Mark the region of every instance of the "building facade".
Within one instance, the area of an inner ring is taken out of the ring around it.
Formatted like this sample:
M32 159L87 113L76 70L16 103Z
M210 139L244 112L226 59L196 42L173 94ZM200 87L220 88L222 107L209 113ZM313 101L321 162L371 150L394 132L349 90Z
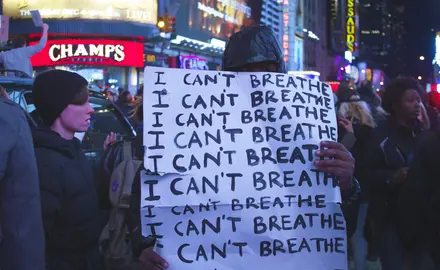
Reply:
M368 67L376 69L387 70L389 66L390 53L392 33L394 31L389 1L385 0L368 0L366 1L362 1L359 6L359 33L360 37L359 50L359 60L367 63Z
M390 9L390 41L389 60L389 64L385 70L386 74L390 77L393 78L399 75L407 75L408 61L408 49L407 30L405 15L405 5L393 5Z
M282 43L283 33L283 2L276 0L262 0L261 17L261 24L271 27L274 33L278 36L280 43Z
M328 4L326 1L314 0L308 0L303 3L304 18L303 21L303 30L304 50L303 67L304 71L314 71L320 73L320 80L327 80L327 79L331 72L327 38L327 27L329 27L327 17Z
M262 13L262 0L236 0L230 1L220 0L204 1L194 0L179 0L173 2L165 0L160 12L165 13L166 10L170 15L176 16L176 32L171 37L159 38L155 43L147 45L148 54L152 55L153 60L157 54L161 57L168 57L168 61L167 66L173 68L197 69L212 70L221 70L222 58L226 43L231 35L244 27L260 24Z

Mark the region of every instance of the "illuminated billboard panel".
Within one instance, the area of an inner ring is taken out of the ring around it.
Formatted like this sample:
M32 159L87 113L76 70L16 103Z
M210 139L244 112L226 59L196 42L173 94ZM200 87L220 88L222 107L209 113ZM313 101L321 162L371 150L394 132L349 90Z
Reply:
M346 42L347 50L352 53L355 53L357 50L357 42L356 35L357 27L356 0L347 0L346 19Z
M15 19L31 19L30 10L39 10L43 19L99 19L108 20L131 21L141 23L156 24L157 20L157 0L59 0L55 1L49 0L3 0L3 15L9 16Z
M234 33L239 31L245 26L259 24L261 13L261 0L179 0L180 8L177 15L176 27L179 34L192 38L200 40L206 40L212 37L224 40L227 40Z

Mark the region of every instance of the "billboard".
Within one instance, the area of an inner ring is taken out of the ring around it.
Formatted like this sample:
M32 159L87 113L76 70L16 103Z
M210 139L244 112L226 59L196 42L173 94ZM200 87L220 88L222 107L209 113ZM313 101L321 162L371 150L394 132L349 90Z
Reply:
M131 21L141 23L155 24L157 21L157 9L158 7L157 0L59 0L55 1L49 0L2 0L3 15L9 16L15 19L31 19L30 10L39 10L43 19L97 19L110 20Z
M181 35L200 40L206 40L213 37L224 40L226 40L234 33L239 31L242 27L260 23L262 0L182 0L178 1L181 5L176 17L176 29L179 35Z
M129 41L111 40L77 39L65 39L63 40L49 40L44 49L31 58L31 62L34 67L49 66L78 65L118 66L133 67L144 68L144 47L143 43ZM31 42L30 45L33 45L37 42Z

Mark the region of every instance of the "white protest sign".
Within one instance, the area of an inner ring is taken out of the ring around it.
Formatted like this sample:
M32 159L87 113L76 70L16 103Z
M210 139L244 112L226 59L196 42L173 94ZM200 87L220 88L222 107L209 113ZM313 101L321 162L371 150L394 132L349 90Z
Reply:
M313 164L320 142L324 140L337 140L336 119L331 88L326 84L316 81L284 74L266 73L240 73L171 69L146 67L144 85L144 124L145 168L158 175L147 175L144 171L141 182L141 205L142 231L145 236L154 235L158 240L158 252L169 262L171 270L238 270L245 269L262 270L273 269L324 270L347 269L345 222L339 205L340 193L336 180L330 175L317 172Z
M37 10L32 10L30 11L32 18L33 22L36 27L42 27L43 25L43 20L42 20L40 12Z

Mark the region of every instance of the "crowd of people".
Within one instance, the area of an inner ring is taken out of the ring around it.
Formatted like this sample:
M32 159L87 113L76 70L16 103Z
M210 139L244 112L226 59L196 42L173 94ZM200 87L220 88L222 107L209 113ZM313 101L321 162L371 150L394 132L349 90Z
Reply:
M349 232L350 242L350 266L355 270L370 269L436 269L440 268L438 248L435 242L439 235L438 211L436 194L438 187L434 180L438 176L434 173L436 168L434 151L439 150L437 141L439 121L439 115L436 108L432 106L427 94L416 79L408 77L398 77L391 82L381 96L367 83L363 83L356 89L351 89L344 83L336 92L337 102L336 107L340 124L339 132L343 137L345 133L353 134L354 139L349 147L356 161L355 174L361 185L361 196L357 217L347 221L357 225L353 233Z
M4 97L0 97L0 135L2 139L0 146L0 237L0 270L126 270L137 269L154 270L165 269L170 265L152 249L156 240L141 234L140 199L140 171L144 154L143 132L142 87L134 99L129 91L120 90L117 96L109 92L105 93L135 125L139 133L133 140L118 142L111 136L102 147L106 149L99 175L94 175L74 134L87 131L93 111L88 101L88 82L78 74L60 70L52 70L38 74L33 84L33 99L39 119L37 127L30 127L27 117L18 105ZM348 258L351 269L416 270L440 269L440 190L436 180L438 174L435 157L440 145L438 113L429 102L417 79L400 77L392 81L380 97L368 83L362 83L358 89L352 89L345 83L335 92L335 105L337 114L339 142L322 142L324 148L314 163L320 171L330 173L338 177L342 195L341 207L345 217L349 242ZM286 73L282 50L270 28L258 26L245 29L231 36L224 53L223 70L237 72L271 72Z

